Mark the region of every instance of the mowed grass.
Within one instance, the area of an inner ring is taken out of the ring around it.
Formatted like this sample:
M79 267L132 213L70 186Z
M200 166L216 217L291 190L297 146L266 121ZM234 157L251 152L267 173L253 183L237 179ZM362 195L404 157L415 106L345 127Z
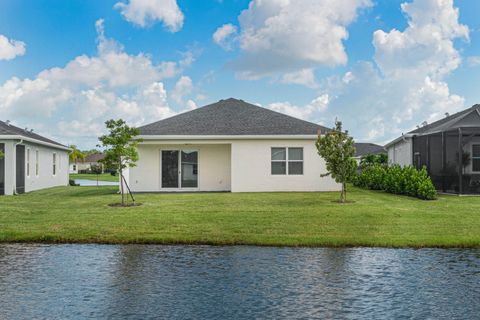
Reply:
M97 177L99 181L119 182L119 177L117 176L113 176L109 173L103 173L105 174L100 174L99 173L98 178L96 174L70 174L70 179L74 179L73 180L77 179L90 180L97 181Z
M348 197L356 203L342 204L331 202L338 199L338 193L193 193L171 194L136 194L137 201L143 203L141 207L111 208L108 204L120 201L115 187L60 187L17 196L0 197L0 242L63 242L92 243L144 243L177 244L310 246L370 246L393 247L480 247L480 197L441 196L437 201L422 201L417 199L352 188Z

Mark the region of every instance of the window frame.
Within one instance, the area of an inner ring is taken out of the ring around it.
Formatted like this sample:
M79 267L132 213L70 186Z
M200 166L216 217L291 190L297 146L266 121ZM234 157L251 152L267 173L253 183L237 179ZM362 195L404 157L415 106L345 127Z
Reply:
M274 176L300 176L304 175L304 147L298 146L293 146L289 147L285 146L273 146L270 148L270 152L271 160L270 159L271 166L271 175ZM283 160L276 160L272 159L272 155L273 149L284 149L285 151L285 159ZM290 160L289 153L289 149L299 149L301 150L302 158L301 160ZM298 173L290 173L289 166L290 163L301 163L302 165L302 172L297 174ZM285 173L273 173L273 163L285 163Z
M55 176L56 176L58 170L57 163L57 154L58 153L54 152L52 154L52 175Z
M30 153L30 148L26 148L26 176L29 177L30 177L30 155L31 151Z
M35 174L37 178L39 175L39 150L37 149L35 153Z
M471 167L471 171L476 173L479 172L480 172L480 170L474 170L474 162L475 160L480 161L480 156L474 156L474 147L477 146L480 148L480 144L479 143L475 143L471 145L471 152L472 150L471 157L471 163L472 161Z

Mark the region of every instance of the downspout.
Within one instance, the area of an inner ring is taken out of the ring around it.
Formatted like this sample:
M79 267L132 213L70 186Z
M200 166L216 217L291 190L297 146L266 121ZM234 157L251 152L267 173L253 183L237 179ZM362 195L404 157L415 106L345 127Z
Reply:
M14 144L13 153L14 153L13 162L14 163L13 168L14 168L13 173L14 180L13 193L15 195L17 195L16 190L16 182L17 184L16 177L16 167L17 163L16 158L16 149L17 145L18 145L22 144L24 140L22 139L21 138L19 142Z

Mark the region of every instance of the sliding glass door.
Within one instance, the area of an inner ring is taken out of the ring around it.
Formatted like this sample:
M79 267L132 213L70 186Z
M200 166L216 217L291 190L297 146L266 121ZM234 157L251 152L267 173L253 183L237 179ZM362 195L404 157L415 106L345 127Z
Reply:
M198 150L161 150L161 183L163 189L193 189L198 188Z

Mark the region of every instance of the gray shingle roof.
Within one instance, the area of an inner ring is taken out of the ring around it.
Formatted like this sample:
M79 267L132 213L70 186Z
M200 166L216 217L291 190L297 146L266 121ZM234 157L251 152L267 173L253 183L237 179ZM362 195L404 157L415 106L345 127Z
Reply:
M437 121L433 122L432 123L416 129L409 132L411 134L417 134L419 135L431 133L444 131L455 125L459 121L473 112L480 112L480 104L476 104L471 107ZM476 126L480 126L479 122Z
M30 131L26 131L26 130L19 128L11 124L7 124L6 122L0 121L0 135L15 135L38 140L44 142L49 143L63 147L67 147L66 146L47 138Z
M236 99L230 98L206 106L165 119L139 128L141 135L316 135L319 129L322 133L329 131L328 128L306 121L302 120Z
M359 157L370 154L374 154L387 153L384 147L376 144L370 143L355 143L355 148L356 152L355 153L355 157Z

